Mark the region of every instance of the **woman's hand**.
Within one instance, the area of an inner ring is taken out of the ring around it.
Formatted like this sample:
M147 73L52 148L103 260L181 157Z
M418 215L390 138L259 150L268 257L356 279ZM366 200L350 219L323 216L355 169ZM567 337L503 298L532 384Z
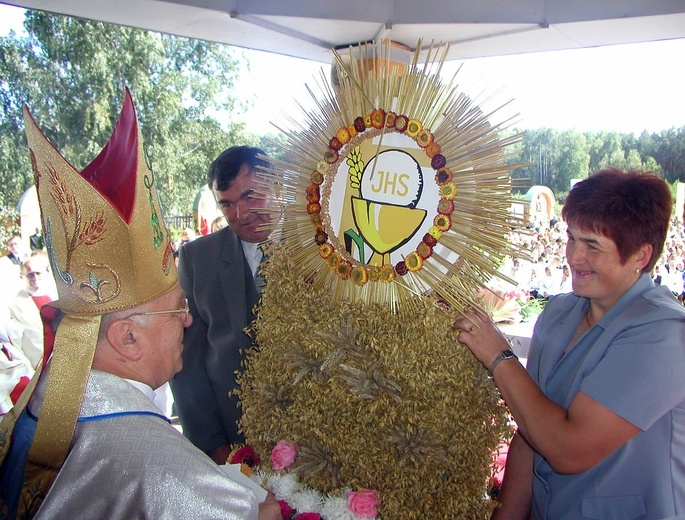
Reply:
M498 355L503 351L510 348L510 344L501 332L483 310L468 310L463 314L456 317L453 328L457 330L457 338L460 343L468 347L476 358L487 369Z

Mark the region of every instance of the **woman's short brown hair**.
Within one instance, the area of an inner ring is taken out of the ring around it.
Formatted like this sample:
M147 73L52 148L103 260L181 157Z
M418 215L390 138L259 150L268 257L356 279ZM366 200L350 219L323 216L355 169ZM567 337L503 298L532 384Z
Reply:
M616 168L611 168L599 171L575 185L570 191L562 210L562 218L570 225L608 237L616 244L621 259L623 263L645 243L652 245L653 251L649 263L643 268L643 272L650 272L662 252L670 222L673 200L669 187L655 172L644 172L633 170L626 172Z

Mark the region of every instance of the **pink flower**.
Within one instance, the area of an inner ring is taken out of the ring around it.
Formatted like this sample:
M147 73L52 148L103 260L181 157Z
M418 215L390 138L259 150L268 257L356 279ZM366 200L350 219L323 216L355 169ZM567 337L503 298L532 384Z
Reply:
M317 513L309 512L303 512L305 513L300 513L295 516L294 520L321 520L321 516Z
M279 500L278 503L279 503L282 517L282 520L290 520L291 516L293 515L294 511L290 505L285 501L283 500Z
M291 466L293 463L298 453L297 445L281 439L275 446L271 454L271 459L274 471L279 472Z
M362 490L350 492L347 498L347 508L357 516L364 518L373 518L377 516L377 507L381 501L377 498L375 490L361 489Z

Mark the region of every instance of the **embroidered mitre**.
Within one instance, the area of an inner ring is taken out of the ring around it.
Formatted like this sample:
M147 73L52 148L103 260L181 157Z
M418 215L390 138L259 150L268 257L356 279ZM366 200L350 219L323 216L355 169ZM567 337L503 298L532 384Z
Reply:
M177 282L170 241L164 225L152 174L147 166L142 145L142 139L130 93L126 90L123 108L110 140L96 159L79 172L57 151L42 133L25 107L26 130L41 210L44 235L59 294L58 307L68 314L97 315L133 307L154 299L170 290Z

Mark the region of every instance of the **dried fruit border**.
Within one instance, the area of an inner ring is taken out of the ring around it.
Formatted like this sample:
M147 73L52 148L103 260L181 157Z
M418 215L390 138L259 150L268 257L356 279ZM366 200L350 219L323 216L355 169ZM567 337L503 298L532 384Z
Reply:
M448 167L440 146L434 139L433 133L422 125L421 121L378 108L363 117L357 117L352 124L346 127L341 127L331 139L321 161L311 175L311 182L306 191L307 209L314 228L314 239L319 248L319 254L342 281L350 279L358 286L364 286L368 281L390 283L398 276L422 270L424 261L430 257L442 234L451 228L451 215L454 210L454 199L457 194L457 187L453 180L453 174ZM404 134L413 139L431 160L431 166L435 171L435 181L439 188L440 198L432 225L415 250L394 265L388 264L381 266L367 266L345 258L330 241L321 214L322 209L320 187L328 177L333 177L348 150L367 138L372 138L378 135L378 131ZM377 130L368 132L369 128Z

